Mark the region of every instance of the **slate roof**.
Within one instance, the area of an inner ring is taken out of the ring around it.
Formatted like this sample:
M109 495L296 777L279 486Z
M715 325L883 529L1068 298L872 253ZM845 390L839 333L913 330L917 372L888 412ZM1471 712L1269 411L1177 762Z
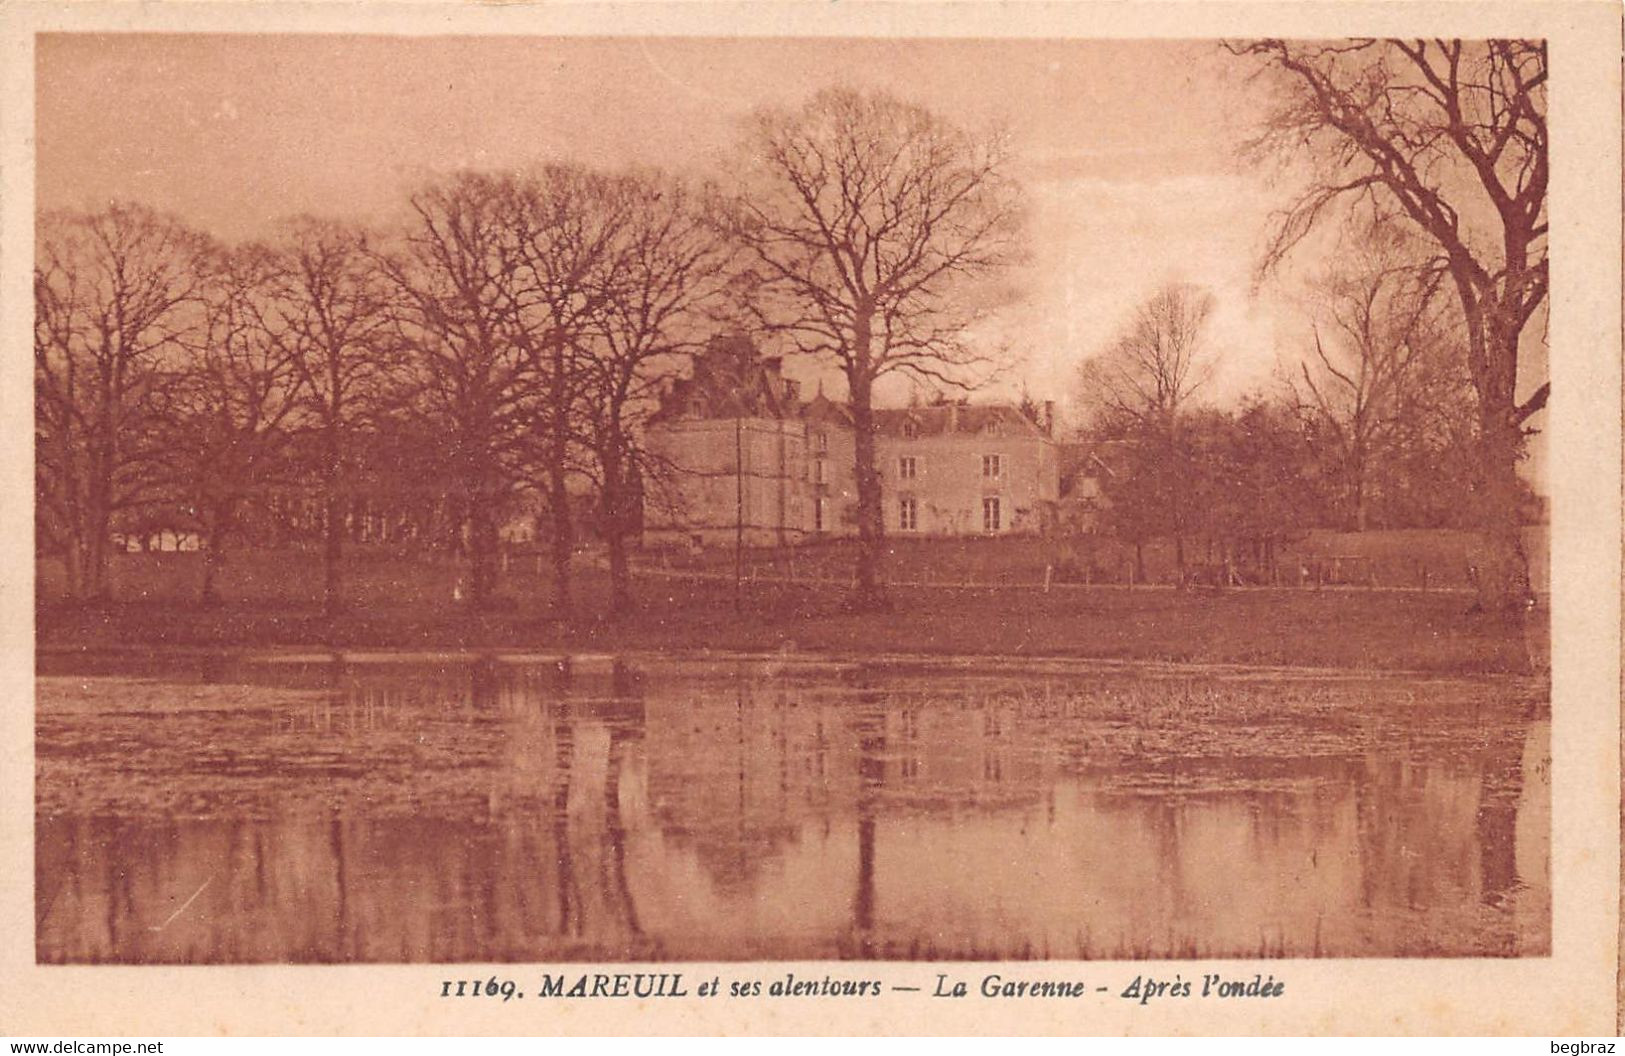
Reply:
M693 375L670 383L651 422L690 418L708 419L741 417L792 418L852 427L853 417L850 405L826 397L821 390L810 400L801 400L796 382L782 376L780 358L760 356L753 342L740 334L715 337L703 353L695 357ZM895 438L981 435L993 431L1012 437L1046 438L1048 432L1014 403L945 403L903 408L875 408L874 417L879 435Z
M1013 404L1003 403L984 404L951 404L895 409L876 409L875 414L877 429L883 436L906 437L909 424L913 425L915 436L920 438L953 435L979 435L995 429L1004 435L1042 438L1046 435L1040 426Z

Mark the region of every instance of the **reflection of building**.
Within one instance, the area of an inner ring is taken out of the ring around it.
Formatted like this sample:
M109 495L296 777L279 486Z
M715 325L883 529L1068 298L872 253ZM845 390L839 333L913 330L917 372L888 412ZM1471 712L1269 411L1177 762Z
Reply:
M779 358L760 358L748 338L719 338L696 360L693 375L670 388L648 432L649 448L665 471L666 487L647 501L645 540L652 542L730 543L741 536L748 545L776 545L821 536L856 533L855 435L851 408L819 394L809 401L800 400L796 383L782 376ZM1052 519L1060 491L1059 466L1051 431L1052 407L1030 414L1012 404L946 404L875 411L876 465L881 480L887 533L898 535L965 535L1034 532Z

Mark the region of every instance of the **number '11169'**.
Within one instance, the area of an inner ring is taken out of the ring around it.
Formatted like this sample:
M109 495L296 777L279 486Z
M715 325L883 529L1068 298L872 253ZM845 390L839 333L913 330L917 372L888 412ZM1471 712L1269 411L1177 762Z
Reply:
M486 980L475 979L471 980L443 981L440 997L499 997L505 1001L522 996L513 980L500 980L494 976Z

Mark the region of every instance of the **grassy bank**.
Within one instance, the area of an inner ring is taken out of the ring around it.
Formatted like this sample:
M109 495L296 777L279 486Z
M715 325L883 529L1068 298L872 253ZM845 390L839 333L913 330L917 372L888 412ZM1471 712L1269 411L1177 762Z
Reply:
M1460 672L1527 672L1545 655L1544 611L1514 624L1468 611L1470 599L1458 594L1288 590L1194 591L1067 588L1045 593L1032 589L896 588L892 613L856 615L842 611L843 590L834 584L746 582L736 611L733 583L656 574L638 577L636 610L623 620L610 621L602 604L607 585L601 572L583 568L577 583L578 609L570 619L559 619L548 609L549 583L532 569L510 568L495 611L477 615L452 599L456 567L377 560L351 563L349 612L329 620L319 612L319 570L288 555L237 556L223 584L226 602L204 609L193 600L195 555L131 555L120 559L117 602L91 608L52 600L48 570L42 570L38 641L45 650L176 647L503 648L561 650L693 650L1049 656Z

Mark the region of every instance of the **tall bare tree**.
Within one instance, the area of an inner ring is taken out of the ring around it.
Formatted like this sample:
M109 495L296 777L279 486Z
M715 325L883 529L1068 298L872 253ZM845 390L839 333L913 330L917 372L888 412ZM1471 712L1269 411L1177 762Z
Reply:
M502 520L523 478L530 413L527 403L528 362L518 337L514 313L516 276L507 221L510 181L480 174L460 174L417 192L410 200L412 219L398 251L378 258L398 291L397 319L402 339L412 351L418 406L442 446L467 534L470 603L478 610L490 606L495 592Z
M1479 568L1480 603L1503 611L1520 607L1529 596L1528 569L1520 538L1520 489L1516 471L1527 420L1544 406L1550 389L1544 383L1525 399L1518 399L1520 347L1527 328L1547 296L1547 48L1543 41L1371 40L1319 43L1272 39L1228 44L1231 52L1256 59L1269 74L1278 101L1253 146L1254 151L1307 159L1313 171L1306 190L1283 213L1265 257L1266 267L1278 262L1326 218L1355 202L1406 218L1437 249L1459 301L1466 332L1468 370L1478 399L1478 488L1485 545Z
M374 262L368 233L351 225L305 217L290 222L274 262L273 296L264 300L261 324L266 335L279 344L298 375L306 411L315 439L316 475L321 491L323 545L324 609L330 616L342 606L342 560L352 463L361 432L377 414L395 376L399 350L391 315L391 290Z
M205 239L174 220L139 205L115 204L98 213L46 213L39 220L34 277L37 510L42 539L63 551L70 594L81 599L105 598L112 532L121 526L134 527L157 499L157 449L152 428L154 403L181 354L180 340L196 315L191 311L199 282L198 256L205 251Z
M679 179L642 171L617 180L616 192L625 207L625 221L615 242L606 277L606 293L585 367L584 438L594 458L599 498L599 524L607 545L611 577L611 612L621 616L631 606L627 540L636 529L645 481L662 474L664 467L640 443L643 422L657 407L657 387L675 373L683 355L691 353L705 337L729 286L732 248L719 236L693 190Z
M1125 328L1103 354L1085 361L1079 371L1079 403L1091 410L1098 430L1131 440L1138 465L1117 487L1115 519L1135 536L1138 563L1143 563L1139 551L1145 536L1165 532L1174 539L1180 584L1185 583L1185 541L1196 482L1183 434L1183 418L1193 397L1210 379L1218 360L1206 346L1206 328L1214 307L1213 294L1202 287L1172 282L1157 289L1135 312Z
M200 602L216 604L218 579L226 550L241 529L249 505L294 482L290 454L293 416L301 401L302 382L295 355L264 326L266 303L272 296L278 262L265 247L252 245L216 253L207 263L208 272L201 288L200 324L183 340L188 354L165 398L159 431L170 497L183 508L198 535L203 559Z
M1438 293L1443 273L1408 254L1402 233L1386 228L1355 233L1347 250L1338 254L1338 262L1312 281L1313 357L1300 362L1298 376L1289 383L1301 411L1310 415L1336 452L1336 471L1343 487L1344 511L1349 528L1363 532L1368 527L1374 472L1406 433L1405 419L1428 412L1420 403L1432 395L1425 391L1434 375L1427 361L1449 347Z
M1210 290L1188 284L1170 283L1163 285L1136 309L1128 324L1102 354L1083 361L1079 389L1080 402L1096 417L1146 423L1168 428L1212 376L1217 361L1205 344L1205 331L1215 303Z
M764 321L798 350L834 361L845 374L853 416L859 540L854 607L868 609L885 606L882 571L884 521L875 453L874 388L882 377L897 372L942 384L961 385L992 364L965 341L966 329L980 317L974 287L1020 257L1023 213L1019 188L1011 177L1007 144L1001 135L972 135L921 107L887 96L834 88L817 93L798 109L764 108L754 113L741 155L747 187L729 216L729 233L748 252Z
M547 500L553 568L554 608L560 615L569 613L575 528L570 484L584 473L582 422L595 395L586 391L588 346L609 292L612 247L626 223L627 201L615 179L578 166L553 165L510 182L505 203L503 249L513 275L512 338L523 353L530 396L532 444Z

